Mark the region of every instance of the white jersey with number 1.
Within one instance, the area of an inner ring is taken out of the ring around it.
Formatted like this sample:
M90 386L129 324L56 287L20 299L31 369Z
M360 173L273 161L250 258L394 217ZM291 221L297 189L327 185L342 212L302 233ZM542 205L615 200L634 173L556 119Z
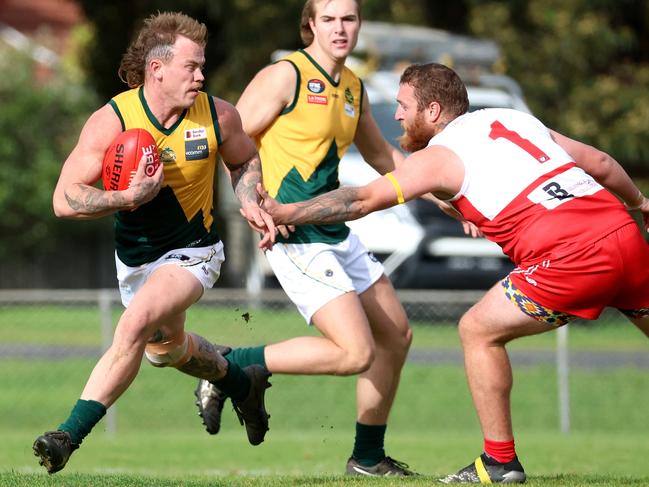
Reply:
M576 166L571 157L552 138L548 129L536 118L526 113L510 109L485 109L459 116L429 142L429 146L438 145L446 147L458 155L464 165L465 175L460 192L450 201L467 220L478 226L485 236L499 244L507 255L518 265L531 265L547 259L555 259L581 248L632 221L622 204L588 174Z

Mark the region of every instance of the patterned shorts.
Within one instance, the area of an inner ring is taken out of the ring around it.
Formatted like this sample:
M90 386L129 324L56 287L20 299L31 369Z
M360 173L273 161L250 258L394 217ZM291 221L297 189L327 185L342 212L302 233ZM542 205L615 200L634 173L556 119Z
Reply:
M514 287L508 294L524 312L532 316L551 316L557 310L589 320L597 319L605 307L616 308L631 319L647 319L649 303L649 246L633 221L615 230L593 243L576 248L568 254L554 257L517 267L508 276Z
M516 287L512 282L509 276L508 276L500 282L508 299L518 306L522 312L538 321L542 322L554 327L559 327L573 321L579 317L563 312L553 310L544 306L527 296Z

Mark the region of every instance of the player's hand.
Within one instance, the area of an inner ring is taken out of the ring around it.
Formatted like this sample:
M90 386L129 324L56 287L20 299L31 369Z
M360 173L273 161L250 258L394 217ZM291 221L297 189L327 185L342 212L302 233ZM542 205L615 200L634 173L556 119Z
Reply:
M259 244L259 249L270 249L275 241L277 232L277 229L272 218L268 213L258 206L254 205L248 205L240 209L240 213L248 222L251 228L262 235L262 238Z
M484 236L477 226L472 223L465 220L461 221L465 235L469 235L474 238L482 237Z
M288 238L289 234L295 231L295 226L293 225L278 225L277 228L278 232L283 236L281 237Z
M143 155L138 164L137 169L130 182L128 188L124 191L130 193L134 208L136 208L152 200L158 193L161 187L164 177L163 164L160 163L155 173L151 176L147 176L145 171L146 167L147 156Z
M288 238L291 232L295 231L295 225L277 224L278 223L283 205L278 202L268 194L262 183L258 183L256 188L260 198L260 206L269 213L277 225L277 229L284 238Z
M260 198L260 207L264 209L273 219L276 222L280 221L276 218L279 216L281 207L282 205L269 195L262 183L258 183L256 188Z

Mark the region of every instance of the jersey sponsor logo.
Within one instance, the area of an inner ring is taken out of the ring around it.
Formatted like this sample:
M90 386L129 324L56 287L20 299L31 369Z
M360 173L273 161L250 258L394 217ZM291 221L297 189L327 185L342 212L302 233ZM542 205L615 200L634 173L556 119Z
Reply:
M589 175L579 168L574 167L545 181L538 186L528 195L528 199L535 203L540 204L548 209L553 209L564 203L573 199L590 195L599 191L604 188L599 184Z
M185 158L187 161L194 160L201 160L207 158L209 154L209 150L208 143L207 139L199 139L201 140L185 141Z
M160 156L160 161L163 163L171 163L176 161L176 155L174 151L169 147L166 147L161 151Z
M188 129L184 131L184 141L192 140L207 139L207 131L205 127L199 127L197 128Z
M185 158L187 161L194 160L201 160L207 158L209 155L209 149L207 137L207 131L205 127L200 127L196 128L188 129L184 130L185 148Z
M344 107L344 111L346 115L353 118L354 116L355 118L355 110L354 106L349 104L350 103L345 103Z
M315 95L308 95L307 98L307 102L313 104L326 105L328 104L328 100L327 96Z
M321 93L325 90L325 86L324 82L318 79L310 79L307 83L307 87L309 91L316 94Z

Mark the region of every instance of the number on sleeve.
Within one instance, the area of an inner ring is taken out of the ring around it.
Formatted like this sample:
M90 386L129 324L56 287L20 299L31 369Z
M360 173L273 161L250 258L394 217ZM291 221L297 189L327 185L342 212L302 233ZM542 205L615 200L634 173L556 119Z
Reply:
M509 130L500 121L494 121L491 125L491 130L489 134L489 137L495 140L499 138L503 138L513 143L525 151L541 163L547 162L550 158L539 148L527 139L520 136L517 132Z

